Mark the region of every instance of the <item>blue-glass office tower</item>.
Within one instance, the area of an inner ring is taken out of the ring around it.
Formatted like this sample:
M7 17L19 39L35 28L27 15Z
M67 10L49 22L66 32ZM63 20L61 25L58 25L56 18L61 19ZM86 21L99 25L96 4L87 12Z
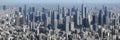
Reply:
M22 7L19 7L19 12L23 13L22 12Z
M101 10L99 10L98 21L98 25L102 25L103 23L103 11Z

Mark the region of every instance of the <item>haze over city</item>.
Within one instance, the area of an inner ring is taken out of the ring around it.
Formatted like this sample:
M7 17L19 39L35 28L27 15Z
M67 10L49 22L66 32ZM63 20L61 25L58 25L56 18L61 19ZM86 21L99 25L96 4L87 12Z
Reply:
M101 4L116 4L120 3L120 1L118 0L0 0L0 4L30 4L35 3L33 4L39 3L43 4L56 3L60 4L63 3L63 4L68 3L72 4L73 2L73 4L76 3L74 4L79 3L84 3L82 2L86 3L90 3Z

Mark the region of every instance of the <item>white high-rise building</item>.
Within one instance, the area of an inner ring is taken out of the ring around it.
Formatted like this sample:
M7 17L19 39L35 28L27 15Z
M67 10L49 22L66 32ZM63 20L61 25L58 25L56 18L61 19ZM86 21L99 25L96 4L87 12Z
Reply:
M58 27L57 29L58 24L57 19L54 19L54 23L55 33L56 38L58 33Z
M88 19L89 25L91 23L92 19L91 15L88 15Z
M74 19L72 15L71 17L71 22L70 23L71 27L71 31L72 31L76 30L74 28Z
M47 26L50 24L51 24L51 17L47 17L47 24L46 22Z
M63 24L63 21L62 14L59 14L59 24Z
M67 40L69 40L68 37L69 32L69 28L70 16L66 16L66 27L65 25L66 29L66 36Z
M78 10L77 12L77 25L80 25L80 19L79 21L80 16L80 12Z

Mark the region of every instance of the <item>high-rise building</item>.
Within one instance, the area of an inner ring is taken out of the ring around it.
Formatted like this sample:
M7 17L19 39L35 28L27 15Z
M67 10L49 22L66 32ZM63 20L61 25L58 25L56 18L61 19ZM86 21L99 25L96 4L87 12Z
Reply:
M91 24L92 18L92 16L90 15L88 15L88 20L89 24Z
M120 23L120 15L119 17L119 25Z
M6 10L6 5L3 5L3 10Z
M23 13L26 18L27 15L27 9L25 4L24 6ZM20 12L23 12L20 10L22 10L21 6L19 9Z
M58 33L58 29L57 26L58 28L58 23L57 19L54 19L54 24L55 34L56 38Z
M82 20L83 20L81 15L80 14L79 19L80 25L82 25Z
M93 26L94 24L98 24L98 16L96 15L92 15L92 22Z
M68 37L69 30L70 26L69 28L70 18L70 16L66 16L66 20L65 24L66 30L66 39L69 40Z
M71 19L70 24L71 31L72 31L76 30L74 28L74 18L75 17L71 16L70 21Z
M18 17L20 16L16 17L16 26L20 26L20 17Z
M72 7L71 12L75 12L76 10L75 6L73 6L73 9Z
M61 11L60 9L60 5L58 5L58 13L62 12Z
M77 14L77 25L80 25L80 19L79 21L80 16L80 12L78 10L76 16Z
M59 14L59 24L63 24L63 21L62 14Z
M108 25L109 25L109 20L111 20L107 17L105 17L106 21L105 24Z
M47 17L47 25L46 23L47 26L51 24L51 17Z
M106 6L104 6L104 10L105 16L109 16L107 15L109 14Z
M90 27L90 25L88 19L89 18L84 18L82 24L83 22L83 26L86 27Z
M63 17L67 16L67 12L66 8L63 7L62 9Z
M22 7L19 7L19 12L22 12Z
M98 25L102 25L102 14L103 14L102 10L99 10L98 21Z
M84 7L84 10L85 18L88 16L87 11L87 7Z
M81 5L81 10L82 18L85 18L84 9L84 4Z

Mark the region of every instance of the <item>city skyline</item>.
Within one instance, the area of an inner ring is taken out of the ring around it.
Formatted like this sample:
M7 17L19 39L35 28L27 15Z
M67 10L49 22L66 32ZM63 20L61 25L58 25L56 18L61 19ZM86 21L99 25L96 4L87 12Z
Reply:
M0 40L120 40L120 5L117 5L120 3L119 0L103 0L92 0L94 1L88 0L55 0L22 0L1 0L0 3ZM94 5L90 5L90 3L92 4L96 4Z

